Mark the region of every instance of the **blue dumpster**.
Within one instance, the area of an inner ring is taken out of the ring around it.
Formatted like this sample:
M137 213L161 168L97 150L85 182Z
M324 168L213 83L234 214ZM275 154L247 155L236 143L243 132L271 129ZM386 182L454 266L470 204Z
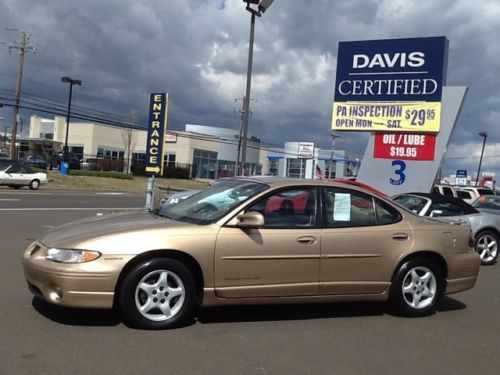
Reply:
M67 175L69 172L69 166L68 162L61 162L60 169L60 173L64 175Z

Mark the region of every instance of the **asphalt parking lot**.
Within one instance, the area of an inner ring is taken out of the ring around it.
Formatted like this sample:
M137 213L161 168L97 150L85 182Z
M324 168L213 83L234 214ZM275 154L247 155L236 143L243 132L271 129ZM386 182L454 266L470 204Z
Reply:
M129 328L122 323L118 314L110 311L65 309L51 306L34 299L28 290L22 273L21 254L27 245L50 227L103 212L139 209L144 206L144 196L140 194L106 194L94 192L14 191L1 189L0 198L0 374L143 374L328 374L498 374L500 365L500 321L497 317L500 310L500 264L482 268L478 283L474 289L444 298L436 314L424 318L410 319L387 314L384 304L368 303L210 308L199 310L195 319L184 327L169 331L142 331Z

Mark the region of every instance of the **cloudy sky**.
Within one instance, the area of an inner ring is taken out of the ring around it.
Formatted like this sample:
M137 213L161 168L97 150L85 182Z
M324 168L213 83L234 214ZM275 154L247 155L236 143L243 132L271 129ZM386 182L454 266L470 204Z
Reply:
M150 92L168 92L170 96L169 129L181 130L187 122L239 129L239 115L233 111L242 104L234 99L241 98L245 91L250 16L240 0L0 0L0 41L20 40L19 33L3 29L8 26L29 32L37 53L26 55L23 85L23 94L66 104L68 87L59 80L64 74L82 80L84 84L74 90L74 104L145 123ZM482 170L500 172L500 62L500 0L276 0L256 25L251 111L249 131L268 145L282 145L287 141L312 141L322 148L330 148L329 133L335 78L338 41L435 36L446 36L450 41L447 85L468 86L469 92L443 166L445 175L461 169L477 172L482 139L477 132L486 131L488 136ZM10 54L7 45L0 45L0 97L13 97L18 59L17 50ZM367 141L367 134L343 133L335 148L346 149L362 155ZM11 125L10 108L0 108L0 126ZM28 118L30 113L24 112L22 116Z

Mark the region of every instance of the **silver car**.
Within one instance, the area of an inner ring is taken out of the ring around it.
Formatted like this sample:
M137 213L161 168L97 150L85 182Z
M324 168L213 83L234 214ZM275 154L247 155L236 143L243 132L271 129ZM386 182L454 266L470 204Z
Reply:
M421 216L434 217L446 221L460 221L467 222L470 226L474 236L475 242L475 249L481 257L481 261L483 265L490 265L495 263L498 256L498 244L500 237L500 215L484 211L480 211L466 203L460 199L436 194L422 193L408 193L393 196L392 200L407 209Z
M169 205L178 203L183 200L195 194L201 190L184 190L182 191L178 191L170 194L164 197L161 201L161 206L167 206Z

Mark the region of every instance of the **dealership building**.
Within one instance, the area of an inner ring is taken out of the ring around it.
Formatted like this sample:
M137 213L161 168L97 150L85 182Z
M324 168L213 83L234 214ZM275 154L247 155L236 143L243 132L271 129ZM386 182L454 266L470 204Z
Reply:
M286 142L283 148L270 148L263 145L260 139L249 135L246 154L245 175L274 175L282 177L302 178L345 177L355 175L359 166L359 160L344 150L325 150L317 148L309 142ZM175 166L189 168L191 178L211 179L234 176L239 145L239 132L234 129L202 125L186 124L184 131L168 131L165 138L165 166ZM71 122L69 127L68 142L68 149L79 158L115 162L111 164L123 168L123 161L128 159L129 153L132 165L145 163L147 134L146 130L132 129L91 122ZM32 116L30 122L29 133L19 136L20 156L38 155L48 159L54 154L62 150L66 136L66 119L60 116L50 119Z

